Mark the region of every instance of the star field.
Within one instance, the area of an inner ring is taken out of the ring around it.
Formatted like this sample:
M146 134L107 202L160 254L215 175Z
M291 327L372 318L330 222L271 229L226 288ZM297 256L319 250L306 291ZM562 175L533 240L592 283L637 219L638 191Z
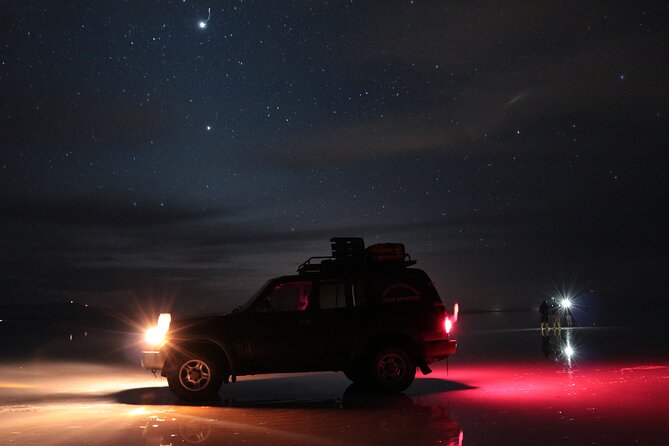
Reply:
M530 308L564 276L612 303L623 305L633 292L659 300L659 280L666 272L666 150L669 65L665 53L669 39L666 6L654 2L548 3L355 2L154 1L90 2L9 1L0 6L0 145L1 255L0 302L71 300L118 306L136 300L190 297L193 309L218 309L236 306L269 276L291 272L307 256L327 254L330 236L363 236L370 241L400 241L437 282L443 298L464 302L471 308Z

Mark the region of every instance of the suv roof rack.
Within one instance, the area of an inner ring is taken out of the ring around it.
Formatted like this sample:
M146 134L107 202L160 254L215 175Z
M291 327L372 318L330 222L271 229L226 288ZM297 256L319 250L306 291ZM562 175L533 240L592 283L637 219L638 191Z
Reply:
M346 273L358 272L368 270L405 268L417 263L405 252L403 244L395 243L384 243L372 245L365 248L364 238L355 238L335 237L330 239L332 251L332 256L314 256L309 258L300 265L297 270L299 274L327 272Z

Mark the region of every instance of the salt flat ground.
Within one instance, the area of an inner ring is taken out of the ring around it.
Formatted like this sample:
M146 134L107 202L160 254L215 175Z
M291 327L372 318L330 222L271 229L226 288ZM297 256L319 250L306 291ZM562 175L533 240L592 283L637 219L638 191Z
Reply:
M405 394L389 397L374 397L360 392L340 373L321 373L241 377L239 382L221 387L220 401L208 406L180 405L165 386L165 380L139 368L127 354L113 356L114 360L100 360L100 355L85 356L50 354L62 350L46 348L15 357L4 357L0 369L0 444L33 445L71 445L266 444L373 445L378 444L559 445L665 445L669 443L669 332L664 327L651 324L641 327L605 326L571 328L540 334L534 314L517 313L463 314L458 329L459 352L447 363L435 364L433 374L418 377ZM92 335L84 352L94 351L96 341ZM12 352L21 351L14 343Z

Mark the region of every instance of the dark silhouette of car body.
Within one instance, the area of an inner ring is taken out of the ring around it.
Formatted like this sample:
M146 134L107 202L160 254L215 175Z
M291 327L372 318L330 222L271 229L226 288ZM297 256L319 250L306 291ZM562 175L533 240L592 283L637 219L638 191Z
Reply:
M456 342L450 338L449 315L428 275L413 265L402 244L378 244L365 248L363 240L358 238L332 238L332 256L311 258L298 267L298 274L271 279L247 302L228 315L210 316L172 322L161 349L142 352L142 365L167 377L170 388L182 400L201 400L216 397L222 382L236 381L236 376L267 373L325 371L343 371L349 379L367 389L383 392L402 392L413 382L417 367L425 374L430 373L429 363L443 359L456 352Z

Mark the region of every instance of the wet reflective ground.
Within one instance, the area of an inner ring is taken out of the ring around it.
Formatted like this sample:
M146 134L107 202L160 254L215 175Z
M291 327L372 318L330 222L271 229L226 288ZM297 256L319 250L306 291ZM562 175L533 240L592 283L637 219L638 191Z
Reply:
M236 384L223 386L218 403L204 407L179 405L161 380L123 360L91 363L72 359L58 361L44 351L20 360L5 357L0 369L0 444L39 445L118 444L140 445L195 444L228 445L247 444L334 444L471 445L638 444L667 445L669 440L669 332L662 326L650 324L644 328L604 327L571 328L540 334L533 313L463 315L458 331L459 351L449 362L434 367L434 374L418 378L405 394L392 397L375 397L359 392L342 374L330 373L241 378Z

